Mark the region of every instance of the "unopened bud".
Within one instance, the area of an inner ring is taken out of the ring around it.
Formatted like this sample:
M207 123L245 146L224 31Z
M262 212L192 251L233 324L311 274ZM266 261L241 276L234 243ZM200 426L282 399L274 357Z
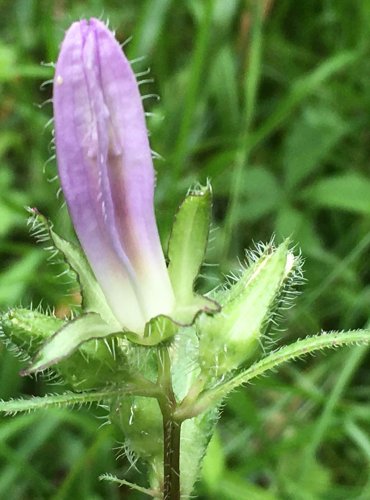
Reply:
M288 247L288 242L284 242L276 250L273 246L268 247L256 261L243 272L240 279L227 290L220 293L217 299L221 302L222 311L212 317L202 316L198 322L198 328L200 339L200 363L203 370L211 369L216 375L221 375L237 367L251 357L254 353L261 341L267 325L275 309L279 298L293 272L298 261Z

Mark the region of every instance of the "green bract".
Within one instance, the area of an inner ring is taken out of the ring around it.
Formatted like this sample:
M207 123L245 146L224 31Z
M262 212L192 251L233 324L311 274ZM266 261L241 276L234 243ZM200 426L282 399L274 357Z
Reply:
M263 337L266 327L273 316L286 287L293 275L297 270L298 262L289 248L289 243L285 242L276 249L271 245L266 247L262 254L243 271L239 280L227 289L216 295L222 307L222 311L211 317L201 316L196 324L200 339L200 363L203 371L212 371L219 376L236 368L254 354L259 345L263 343Z

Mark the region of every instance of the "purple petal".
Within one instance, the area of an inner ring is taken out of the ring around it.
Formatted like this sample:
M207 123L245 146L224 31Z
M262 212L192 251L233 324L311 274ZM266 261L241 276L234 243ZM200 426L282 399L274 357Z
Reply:
M73 23L66 34L57 63L54 85L54 106L56 143L59 172L63 189L76 232L93 270L115 315L122 325L135 331L143 331L144 323L155 315L170 313L173 307L173 295L158 234L153 207L154 183L154 172L142 104L135 76L117 41L104 24L95 19Z

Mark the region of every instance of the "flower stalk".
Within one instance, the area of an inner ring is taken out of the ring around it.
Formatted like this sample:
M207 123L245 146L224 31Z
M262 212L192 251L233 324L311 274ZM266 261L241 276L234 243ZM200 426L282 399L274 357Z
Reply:
M158 384L162 391L162 395L158 399L159 406L162 414L163 424L163 500L180 500L180 449L181 421L177 421L174 416L178 406L172 384L171 365L171 361L168 348L164 347L158 351Z

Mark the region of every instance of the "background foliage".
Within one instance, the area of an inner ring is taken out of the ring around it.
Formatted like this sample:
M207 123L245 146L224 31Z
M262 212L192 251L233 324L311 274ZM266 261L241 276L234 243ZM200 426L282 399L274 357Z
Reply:
M153 148L163 157L155 162L158 174L157 213L165 243L175 210L190 185L211 179L214 191L214 232L207 261L221 265L206 268L201 286L209 290L221 275L238 267L237 258L256 241L291 236L303 252L307 282L295 308L287 312L286 330L273 335L277 343L322 330L364 327L369 317L370 179L369 175L370 47L370 1L334 0L252 0L124 0L1 0L0 11L0 308L43 303L63 315L78 298L70 293L55 267L47 265L47 256L28 236L24 206L35 206L54 221L61 233L70 238L72 233L62 200L57 198L56 167L51 144L51 86L43 83L52 78L52 67L38 64L54 61L65 30L74 19L95 16L107 18L122 42L133 36L125 49L132 60L144 55L134 66L139 73L150 67L154 82L142 82L146 110L156 114L148 118ZM234 393L228 400L198 486L198 495L205 499L370 499L370 376L368 351L361 347L312 358L311 362L287 366L278 373ZM143 484L142 465L132 466L122 453L110 427L85 412L53 411L0 420L0 498L10 494L13 499L73 498L90 499L140 497L97 481L98 474L109 471ZM43 394L47 386L44 381L24 380L17 375L21 364L1 348L0 398L22 394ZM104 408L95 412L104 418ZM148 94L159 94L159 102Z

